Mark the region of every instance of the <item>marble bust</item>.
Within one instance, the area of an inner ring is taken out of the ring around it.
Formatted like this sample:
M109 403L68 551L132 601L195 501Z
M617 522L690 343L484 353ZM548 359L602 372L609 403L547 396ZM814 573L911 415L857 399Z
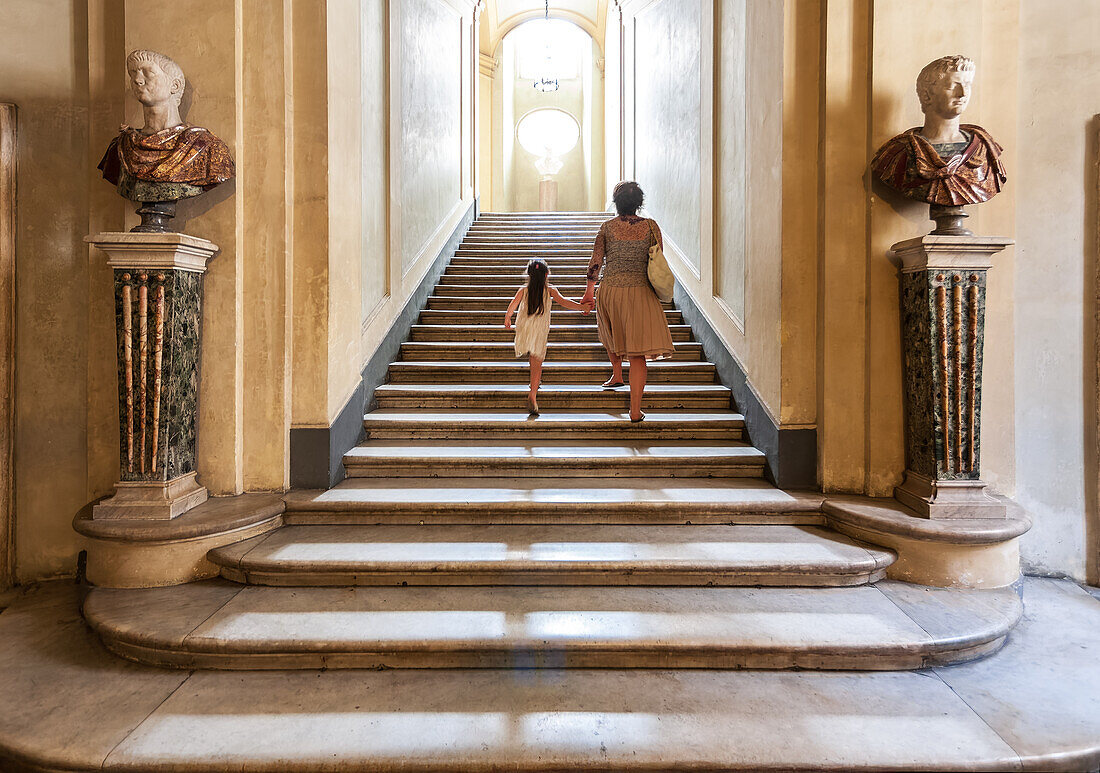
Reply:
M171 218L176 200L196 196L234 177L235 167L226 144L209 130L183 122L179 109L185 86L184 73L178 64L163 54L146 50L135 50L128 55L126 62L130 90L142 105L144 125L140 130L123 124L117 137L111 142L98 166L106 180L116 185L121 196L144 205L139 211L146 226L146 211L157 210ZM166 230L162 227L142 228L136 230Z
M975 71L975 63L967 57L956 55L943 57L926 65L917 77L916 90L925 119L923 126L912 128L890 139L876 153L871 163L872 171L884 184L910 198L938 207L958 207L987 201L998 193L1006 179L1004 167L999 158L1002 148L982 127L959 122L969 102Z

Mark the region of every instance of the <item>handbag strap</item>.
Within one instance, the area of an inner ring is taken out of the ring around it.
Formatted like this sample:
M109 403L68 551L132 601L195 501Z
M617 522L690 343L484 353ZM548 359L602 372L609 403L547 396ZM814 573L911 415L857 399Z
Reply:
M653 219L646 219L649 226L650 232L652 234L655 241L655 246L660 247L660 240L657 235L656 231L654 227L654 223Z

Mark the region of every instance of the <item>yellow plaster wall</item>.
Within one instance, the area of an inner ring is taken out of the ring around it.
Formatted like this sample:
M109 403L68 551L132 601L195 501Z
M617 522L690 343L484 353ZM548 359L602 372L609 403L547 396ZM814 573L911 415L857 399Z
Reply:
M89 180L85 170L92 161L88 141L87 65L88 23L85 2L14 0L4 3L2 43L0 47L0 100L18 105L16 262L15 465L15 533L17 582L72 572L77 539L70 526L72 517L87 503L88 320L89 254L82 241L88 227Z

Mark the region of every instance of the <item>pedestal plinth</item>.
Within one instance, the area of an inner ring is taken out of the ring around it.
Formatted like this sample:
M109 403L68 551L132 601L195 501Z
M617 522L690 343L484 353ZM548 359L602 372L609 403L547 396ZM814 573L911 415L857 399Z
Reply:
M986 485L980 478L980 433L982 372L987 271L992 267L992 256L1014 242L1004 238L932 234L894 244L892 250L901 260L901 298L905 376L907 468L904 483L894 490L898 501L927 518L1005 518L1005 506L985 492Z
M204 502L208 491L197 482L195 469L198 380L201 327L202 278L208 260L217 253L218 247L205 239L177 233L100 233L84 239L107 253L113 272L117 332L121 468L115 495L93 507L93 519L171 519Z
M544 212L557 210L557 181L550 179L543 179L539 181L539 209Z

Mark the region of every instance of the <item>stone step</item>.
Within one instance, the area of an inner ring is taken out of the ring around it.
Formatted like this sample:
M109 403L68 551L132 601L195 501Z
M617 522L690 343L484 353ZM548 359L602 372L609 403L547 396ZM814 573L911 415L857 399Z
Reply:
M446 295L432 295L427 298L427 310L445 309L498 312L502 315L508 307L515 293L507 295L480 296ZM674 308L671 303L661 303L662 309L670 310ZM582 289L578 287L574 295L579 296ZM563 289L559 288L563 295L570 295ZM560 313L561 309L554 314Z
M286 495L285 524L559 524L685 525L697 524L824 525L821 493L783 491L758 478L675 478L671 479L525 478L512 475L500 478L351 478L326 491L293 490Z
M533 258L543 259L552 265L557 261L589 260L592 255L592 245L581 248L565 249L558 248L550 249L527 248L507 249L480 247L473 248L460 246L456 251L454 260L465 258L478 259L486 259L524 265Z
M410 340L414 342L512 342L516 333L503 327L502 316L496 320L497 325L450 325L416 324L411 327ZM548 341L552 343L577 342L598 342L596 324L578 325L551 324ZM689 325L670 325L670 331L674 341L690 342L692 333ZM555 318L559 312L554 311Z
M473 258L456 258L452 259L447 268L444 275L449 276L508 272L512 276L525 276L526 261L511 259ZM589 260L566 260L564 257L548 261L554 277L569 276L585 277L589 263Z
M514 343L509 341L497 342L426 342L410 341L400 345L401 360L417 361L440 360L484 361L489 360L507 361L516 359ZM593 342L552 342L547 345L546 362L582 361L587 362L602 362L609 368L606 351L601 344ZM699 362L703 357L703 346L696 342L684 341L674 342L673 360ZM666 361L653 361L651 366L656 368Z
M523 283L518 277L506 276L507 281L499 284L457 283L453 284L444 281L436 285L432 292L434 297L469 297L481 299L491 302L498 296L506 296L505 300L510 303L516 292ZM577 283L562 283L555 286L564 297L575 300L583 296L587 286Z
M343 462L348 477L430 477L443 474L449 477L498 477L511 474L528 477L616 478L762 477L765 460L763 453L750 445L738 442L639 440L599 440L586 438L582 446L571 440L540 439L534 441L480 439L475 445L472 440L370 440L344 454Z
M851 588L431 587L272 588L245 586L219 579L166 588L140 589L91 589L84 602L84 617L109 650L121 656L151 665L190 669L413 668L706 668L898 670L923 668L972 659L997 649L1022 613L1020 600L1013 591L930 589L889 582Z
M525 409L527 405L527 384L495 385L383 384L376 388L375 395L379 408ZM643 398L646 409L730 409L731 395L728 387L716 384L676 385L661 384L647 384ZM626 410L629 397L627 391L605 390L598 385L561 385L551 384L540 389L538 401L542 410Z
M434 325L503 325L503 312L478 310L450 309L426 309L421 311L418 321L422 324ZM561 309L553 311L553 324L584 326L596 329L595 315ZM665 309L666 322L671 325L683 325L682 313L675 309Z
M524 526L510 525L470 526L298 526L286 526L246 541L212 550L207 556L225 578L240 583L277 586L542 585L788 586L809 587L860 585L881 580L895 556L890 551L860 545L835 532L818 527L772 526Z
M390 383L437 383L462 384L529 383L530 367L526 359L509 361L402 361L391 363L388 373ZM713 363L688 361L663 361L649 364L647 382L652 383L716 383L716 372ZM541 382L547 384L599 383L608 378L610 372L607 363L596 363L548 360L543 365ZM624 369L624 377L629 378L629 364ZM472 349L478 345L466 344Z
M456 437L485 438L573 439L578 442L590 439L743 440L744 420L742 415L731 411L715 411L696 413L650 411L643 422L631 423L626 415L609 412L548 412L532 417L524 411L490 411L438 412L418 410L379 410L366 414L363 421L368 439L452 438Z
M573 249L593 249L593 241L583 237L563 238L555 240L549 240L539 237L511 236L466 236L459 245L463 248L491 248L499 250L515 248L526 248L536 250L544 250L548 248L554 248L566 250Z
M550 244L557 240L568 239L593 241L599 232L599 227L586 227L580 226L560 227L534 226L526 228L521 228L505 226L479 226L475 225L468 230L463 238L482 237L534 238L541 238L545 243Z
M502 271L490 274L470 274L458 271L452 274L449 270L441 276L436 289L437 293L444 286L452 285L477 286L486 289L491 287L493 291L497 290L497 285L507 285L509 288L526 285L526 273L521 269L517 271ZM563 287L577 287L583 291L585 284L586 272L584 268L562 273L551 267L551 284L558 288L564 295Z

